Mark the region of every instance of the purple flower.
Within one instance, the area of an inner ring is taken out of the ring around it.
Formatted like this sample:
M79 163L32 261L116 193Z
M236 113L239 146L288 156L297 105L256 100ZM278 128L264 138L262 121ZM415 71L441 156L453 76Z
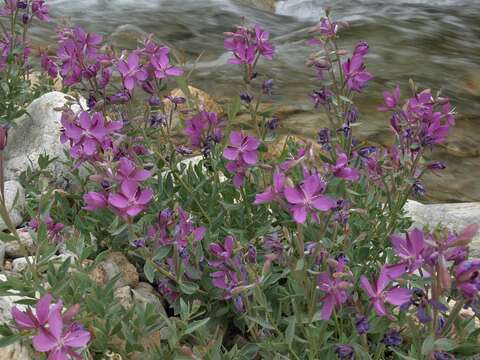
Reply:
M150 62L154 69L154 74L157 79L166 79L169 77L177 77L183 75L184 70L178 67L173 66L170 62L169 55L169 48L164 46L157 51L155 55L150 58Z
M317 286L325 295L321 300L323 303L323 307L321 313L322 320L329 320L335 307L339 307L347 301L348 296L347 289L353 285L349 282L342 279L344 268L343 263L338 263L336 271L333 276L328 272L323 272L318 275L317 280Z
M337 345L335 349L335 352L338 358L344 360L353 360L355 356L355 351L353 347L349 345Z
M384 337L382 341L386 346L398 346L402 344L403 340L403 339L399 332L395 330L390 330Z
M360 175L359 171L354 168L348 166L348 156L344 153L339 153L335 165L331 166L331 169L334 176L344 179L344 180L356 182L360 180Z
M114 179L121 182L125 181L142 182L149 178L151 175L150 171L142 169L138 169L133 161L132 161L126 157L122 157L119 161L119 167L117 171L117 174Z
M272 60L274 54L275 48L269 41L270 32L265 31L261 28L259 24L255 24L254 28L255 34L255 42L254 40L258 53L267 59Z
M253 65L255 58L256 47L252 45L248 46L244 41L240 41L236 43L235 49L233 52L234 57L229 59L227 63L237 65L242 64Z
M455 276L457 288L461 291L464 297L468 299L474 299L478 295L480 288L480 259L474 259L472 260L466 260L457 265L455 269Z
M360 41L356 46L353 54L356 55L364 56L368 54L369 50L369 46L367 42L363 41Z
M58 68L54 61L45 53L42 53L41 58L41 63L42 69L46 71L50 77L54 79L57 78L58 74Z
M209 264L214 267L218 267L219 266L232 257L234 245L235 245L235 238L229 235L225 237L224 242L224 246L216 243L210 244L209 249L216 258L217 256L217 260L209 261Z
M48 6L44 4L46 2L43 0L33 0L32 3L32 12L39 20L44 21L49 21L50 19L48 15Z
M284 192L285 197L290 204L292 204L291 210L293 214L294 220L298 223L303 224L306 220L308 214L311 214L316 221L317 219L316 211L328 211L338 205L335 199L322 195L326 188L326 183L322 181L318 174L308 176L298 187L287 187Z
M331 101L332 95L333 95L331 91L325 88L318 90L314 90L310 95L310 97L314 103L314 107L317 108L321 105L325 106L328 110L329 109Z
M273 184L267 188L264 192L256 195L254 203L256 205L271 202L275 200L283 197L284 186L285 178L285 174L277 169L273 175Z
M390 236L390 240L394 249L396 254L403 260L407 267L408 271L412 272L416 270L422 266L424 261L423 254L425 247L424 235L422 231L416 228L411 231L407 233L403 236L397 234L393 234Z
M35 315L30 308L25 312L20 311L16 306L12 307L11 312L13 318L16 323L18 328L22 330L38 329L46 325L48 321L50 315L50 311L52 300L52 296L49 294L45 294L37 303L35 307ZM59 303L55 306L61 306L61 303Z
M273 80L274 79L266 79L262 84L262 91L265 95L272 96Z
M367 316L359 315L356 320L355 325L357 332L360 335L365 334L368 332L369 328L369 324Z
M137 182L127 180L122 182L119 193L113 193L109 194L108 201L110 205L117 209L122 216L133 217L137 215L145 209L153 196L153 190L149 188L142 190L139 187Z
M235 131L230 134L230 145L224 149L223 156L227 159L233 161L242 160L245 164L250 165L255 165L257 162L257 150L260 145L261 141L254 137L246 135L239 131Z
M121 73L123 80L124 85L127 90L132 91L135 86L137 81L144 81L148 78L148 74L141 66L139 57L136 53L131 53L128 57L127 61L121 60L118 62L117 69Z
M38 335L34 336L32 340L33 346L37 352L49 352L49 359L55 359L62 360L66 359L70 356L78 359L80 356L74 349L86 347L85 346L90 342L91 334L78 324L72 324L66 327L61 314L60 309L54 309L51 313L48 320L48 328L41 328Z
M246 103L249 104L253 99L253 95L252 97L249 93L245 92L241 92L243 93L240 93L240 99Z
M410 301L411 295L410 291L406 289L397 287L390 290L385 290L391 280L388 267L383 265L380 274L375 285L371 285L366 276L362 275L360 281L362 287L368 295L372 303L375 310L379 316L386 316L388 313L384 303L387 302L393 305L400 306L409 301Z
M95 211L99 209L104 208L108 205L107 199L105 195L97 192L87 192L83 197L83 199L86 205L82 208L85 210L90 211Z
M357 92L361 92L362 90L373 77L370 73L365 70L365 66L363 62L363 56L359 55L355 55L342 64L342 66L347 84L349 90Z
M0 8L0 16L10 16L14 14L17 8L17 0L4 0L5 4L4 7Z
M434 359L437 360L454 360L456 359L454 355L446 353L446 352L439 351L435 351L433 354Z
M96 56L97 54L97 48L101 43L103 38L100 34L92 33L88 33L80 27L76 27L73 32L73 37L76 43L77 48L79 53L85 55L86 59L93 60L97 60Z
M400 87L397 85L396 87L391 93L386 91L383 93L384 99L384 105L380 106L377 110L383 112L389 111L393 109L399 104L400 98Z
M322 35L329 37L331 37L335 36L339 28L338 24L335 22L331 22L331 20L327 18L323 18L319 21L321 22L316 26L315 30L319 31Z
M201 111L193 117L186 120L186 125L184 131L185 134L189 137L191 146L198 149L204 147L208 142L209 137L216 142L220 142L223 137L222 127L223 125L215 112Z

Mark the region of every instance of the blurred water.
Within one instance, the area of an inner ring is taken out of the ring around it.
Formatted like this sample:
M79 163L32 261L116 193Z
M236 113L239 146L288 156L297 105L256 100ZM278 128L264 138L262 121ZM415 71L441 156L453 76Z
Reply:
M226 64L227 56L223 49L223 32L230 30L245 19L250 22L257 22L272 32L272 37L277 47L277 55L274 61L261 63L260 71L275 79L275 93L273 101L291 106L297 111L287 111L284 120L284 130L312 136L321 125L321 118L311 111L307 93L318 86L304 62L311 49L306 44L306 30L318 21L326 6L331 6L334 17L347 21L352 25L342 33L344 47L351 48L359 39L368 41L372 49L366 65L376 77L367 94L358 97L357 101L363 116L361 136L375 142L386 143L388 138L387 118L373 111L382 99L382 91L399 83L406 92L409 78L413 78L420 86L442 91L452 99L460 114L458 125L446 146L432 156L448 160L449 169L439 177L430 177L426 183L430 201L480 200L480 148L480 134L478 130L480 115L480 0L397 0L391 1L357 0L328 1L322 0L284 0L278 2L276 14L246 6L243 0L48 0L54 19L68 18L74 23L84 26L87 30L101 33L126 46L135 47L135 36L140 32L153 33L161 40L173 46L190 65L196 60L193 83L220 99L237 94L241 76L237 68ZM49 44L54 35L53 23L34 29L35 41Z

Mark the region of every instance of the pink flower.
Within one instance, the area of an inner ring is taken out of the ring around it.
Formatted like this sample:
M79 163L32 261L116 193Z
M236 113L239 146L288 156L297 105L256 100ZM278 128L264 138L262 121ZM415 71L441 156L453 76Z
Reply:
M137 169L135 163L126 157L122 157L119 161L120 164L118 170L117 174L114 179L121 182L129 180L129 181L140 182L144 181L149 178L152 174L148 171L143 169Z
M424 261L423 253L425 248L424 233L420 230L416 228L403 236L397 234L393 234L389 237L396 254L405 262L409 271L414 271L421 267Z
M279 198L283 197L285 174L281 172L277 169L273 175L273 185L268 187L263 193L257 194L254 203L255 205L271 202Z
M274 54L275 48L273 44L269 42L270 32L265 31L261 28L259 24L254 25L255 37L255 44L259 53L267 59L272 60Z
M321 315L322 320L330 320L334 307L339 307L348 300L348 296L347 289L353 285L342 278L344 270L344 263L338 262L336 272L331 275L330 272L323 272L318 275L317 282L318 288L326 294L321 300L323 304Z
M360 55L355 55L342 64L342 66L347 84L348 89L352 91L359 92L366 86L369 81L373 79L373 77L370 73L365 70L365 66L363 62L364 58Z
M50 19L48 15L48 6L44 4L46 2L43 0L33 0L32 3L32 12L39 20L44 21L49 21Z
M121 60L118 62L117 69L121 73L123 80L124 85L126 89L130 91L134 89L137 81L144 81L148 78L148 73L144 70L140 64L140 60L138 54L132 53L128 56L127 61Z
M173 66L170 62L169 55L169 51L168 47L161 47L159 52L158 50L150 59L150 62L154 69L155 77L159 79L166 79L169 77L175 77L183 75L184 70L178 67Z
M77 348L83 348L90 342L91 334L87 331L79 324L74 323L65 328L64 321L62 317L61 310L57 308L52 311L48 320L48 328L40 328L39 334L33 337L32 341L34 349L40 352L48 352L50 360L66 360L70 357L81 358L80 354L79 354L73 350Z
M45 294L37 303L35 309L35 315L30 308L25 312L20 311L16 306L12 307L11 312L12 316L16 323L18 328L23 330L30 329L37 329L46 325L50 315L50 311L52 300L52 296L49 294ZM60 301L56 306L56 307L63 306Z
M359 171L354 168L348 166L348 156L344 153L339 153L337 160L335 165L331 167L333 175L337 177L341 178L345 180L356 182L360 179L360 175Z
M400 98L400 87L397 85L395 89L391 92L384 91L386 92L383 93L384 99L384 105L378 107L378 111L385 112L393 109L399 104Z
M260 145L260 140L255 138L251 136L245 135L242 132L237 131L230 133L230 145L224 149L223 156L227 159L232 161L241 160L246 164L251 165L255 165L257 162L257 150Z
M318 217L315 211L328 211L337 206L337 202L332 198L322 195L326 188L326 183L321 180L318 174L307 176L305 179L298 187L287 187L284 192L285 197L290 204L292 204L291 210L293 213L293 217L296 222L302 224L306 221L308 214L311 214L315 221L318 221Z
M127 181L122 182L119 193L111 193L108 198L109 204L116 208L122 216L133 217L137 215L141 212L146 209L147 205L153 197L153 190L149 188L142 190L139 187L137 182L127 180Z
M385 290L392 279L389 268L387 266L383 266L380 272L379 278L374 286L371 285L366 276L362 275L360 281L362 287L368 295L375 310L379 316L386 316L388 313L385 304L387 302L393 305L400 306L408 302L411 297L411 292L407 289L396 287L390 290Z
M105 208L108 204L106 196L100 193L96 192L87 192L83 197L83 199L86 204L83 208L84 210L91 211L95 211L102 208Z

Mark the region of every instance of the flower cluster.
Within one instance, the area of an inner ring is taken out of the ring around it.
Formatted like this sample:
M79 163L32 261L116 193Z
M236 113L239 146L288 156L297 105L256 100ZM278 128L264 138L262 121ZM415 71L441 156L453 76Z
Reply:
M269 32L263 30L257 23L253 28L239 26L235 32L226 33L227 38L224 41L224 48L232 53L233 57L227 61L231 64L245 65L247 72L247 79L250 80L254 78L254 68L260 56L272 61L275 51L275 47L269 42L270 34Z
M204 110L200 112L191 118L186 120L184 132L189 138L191 147L197 149L201 149L204 154L209 153L213 144L220 143L223 138L223 130L222 132L223 123L221 119L220 120L215 112L210 113Z
M78 359L83 357L76 350L87 346L91 338L91 334L79 323L72 321L80 309L80 305L75 305L63 312L63 303L60 299L56 303L52 304L52 296L46 293L37 303L35 307L35 313L29 308L25 311L21 311L15 305L11 310L13 318L18 328L23 331L34 331L35 333L32 339L32 344L36 351L44 353L48 353L49 359L63 359L74 358Z

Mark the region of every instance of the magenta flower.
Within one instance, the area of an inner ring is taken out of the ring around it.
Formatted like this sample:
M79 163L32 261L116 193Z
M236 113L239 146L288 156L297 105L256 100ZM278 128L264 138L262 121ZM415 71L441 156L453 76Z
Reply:
M191 146L195 148L201 148L208 145L208 140L211 139L215 142L219 142L223 139L222 124L215 112L202 111L191 118L186 120L186 127L185 125L184 133L189 137Z
M155 77L159 79L166 79L169 77L175 77L183 75L184 70L178 67L173 66L170 62L169 55L169 51L168 47L161 47L159 51L155 55L150 58L150 62L154 69Z
M457 265L455 269L455 276L457 288L461 291L465 298L470 299L475 299L480 289L480 259L475 259L473 260L466 260Z
M18 329L25 330L38 329L46 325L48 321L50 315L50 311L52 300L52 296L49 294L45 294L37 303L35 307L35 315L30 308L25 312L19 310L16 306L12 307L11 312L13 318L17 325ZM61 307L63 303L60 302L55 305L55 307Z
M46 71L50 77L54 79L57 78L58 74L58 68L54 61L45 53L42 53L41 58L41 63L42 69Z
M396 306L400 306L410 301L411 295L410 291L407 289L396 287L390 290L385 290L393 278L389 274L389 270L387 266L383 266L380 272L380 274L375 285L371 285L366 276L362 275L360 281L362 287L368 295L375 310L379 316L386 316L388 313L385 304L387 302Z
M73 350L84 347L90 342L91 334L87 331L79 324L74 323L66 327L62 317L61 310L57 308L52 311L48 319L48 328L40 328L39 334L33 337L32 341L34 349L40 352L49 352L49 359L56 360L67 360L71 357L77 358L81 358L80 354Z
M83 197L83 199L86 204L83 208L84 210L91 211L95 211L102 208L105 208L108 204L106 196L100 193L96 192L87 192Z
M277 169L273 175L273 182L272 186L267 187L267 188L263 193L257 194L254 203L256 205L271 202L275 200L283 197L284 186L285 178L285 174Z
M68 113L65 113L61 120L63 127L61 138L62 144L69 140L72 147L70 152L73 158L80 158L84 155L91 156L97 152L98 148L103 146L103 143L106 137L112 133L120 129L123 125L121 121L114 121L106 123L102 113L95 113L91 115L87 112L82 111L74 121L71 121Z
M402 259L407 266L408 269L411 273L421 267L424 261L423 253L425 248L424 233L420 230L416 228L404 235L393 234L390 236L390 240L394 249L396 254Z
M242 187L244 184L248 168L248 164L246 164L243 160L239 160L237 161L232 161L227 163L225 167L227 171L234 174L233 181L234 186L237 188Z
M395 89L391 92L386 91L383 93L384 99L384 105L378 107L378 111L384 112L389 111L393 109L399 104L400 98L400 87L397 85Z
M252 65L255 61L256 47L252 45L248 46L246 42L242 41L238 41L235 46L233 53L234 57L229 59L227 63L236 65L243 64Z
M336 271L333 276L328 272L323 272L318 275L317 280L317 285L320 290L325 293L325 294L321 300L323 303L323 307L321 313L322 320L329 320L335 307L339 307L347 301L348 297L347 289L353 285L342 278L344 267L344 265L339 261Z
M235 243L235 237L230 235L225 237L224 241L224 245L222 245L215 243L210 244L209 249L212 253L218 260L213 260L209 261L210 266L217 267L232 257L234 247Z
M123 80L124 85L127 90L132 91L138 81L144 81L148 78L148 74L141 66L139 57L136 53L132 53L128 56L127 61L121 60L118 62L117 69L121 73Z
M149 188L142 190L139 187L137 182L127 180L127 181L122 182L119 193L113 193L109 194L108 201L110 205L117 209L122 216L133 217L137 215L145 209L153 196L153 190Z
M307 176L305 179L298 187L286 187L284 193L285 197L290 204L292 204L291 210L293 213L293 217L296 222L302 224L306 221L308 214L311 214L315 221L318 221L318 217L315 211L328 211L337 206L337 202L333 199L324 195L323 194L326 189L326 183L321 180L318 174Z
M254 25L255 37L255 44L259 53L267 59L272 60L274 54L275 48L269 41L270 33L270 32L265 31L261 28L259 24Z
M48 15L48 6L46 5L44 0L33 0L32 3L32 12L39 20L44 21L49 21L50 19Z
M357 92L361 92L362 90L373 77L370 73L365 70L365 66L363 62L363 56L359 55L355 55L342 64L342 66L347 84L349 90Z
M319 31L322 35L329 37L331 37L335 36L339 28L338 24L335 22L331 22L330 19L326 18L322 18L319 23L315 29Z
M230 134L230 145L224 149L223 156L227 159L232 161L241 160L249 165L255 165L257 162L257 150L260 145L260 140L256 138L251 136L245 135L242 132L236 131Z
M368 43L364 41L359 41L361 42L358 42L354 50L353 56L354 55L366 56L367 55L369 51L369 47Z
M149 178L151 175L150 171L142 169L137 169L135 163L126 157L122 157L119 161L119 166L117 174L114 179L121 182L125 181L142 182Z
M77 46L78 51L88 59L92 60L96 60L97 51L98 45L100 45L102 41L102 36L98 34L94 33L88 33L80 27L76 27L73 32L73 38Z
M17 8L17 0L4 0L5 5L4 6L0 8L0 16L10 16L14 14Z
M335 165L331 167L332 172L335 177L341 178L345 180L356 182L360 179L360 175L359 171L354 168L348 166L348 156L344 153L339 153Z

